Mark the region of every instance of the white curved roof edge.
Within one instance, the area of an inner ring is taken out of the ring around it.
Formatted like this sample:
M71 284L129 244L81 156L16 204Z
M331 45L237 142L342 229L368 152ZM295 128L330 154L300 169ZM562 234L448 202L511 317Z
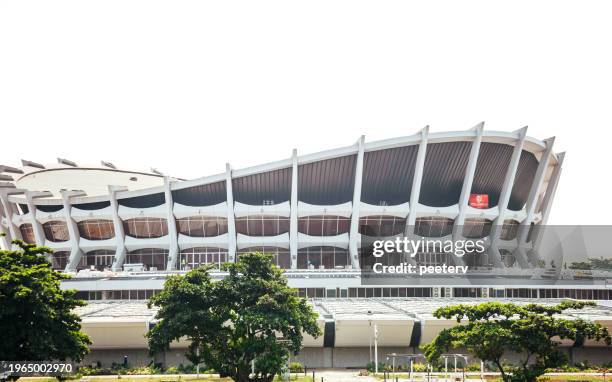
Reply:
M71 209L71 216L76 222L80 222L85 220L94 219L103 219L112 220L113 216L113 212L112 207L108 206L104 208L96 210L84 210L73 206Z
M309 204L304 202L298 201L298 217L303 217L321 215L340 216L349 218L352 214L352 202L347 202L342 204L334 205L319 205Z
M371 142L365 142L364 151L373 151L416 144L420 142L421 134L417 133L410 136L393 138ZM297 157L298 164L304 164L358 153L358 145L352 145ZM241 169L232 170L233 176L245 176L288 167L291 163L291 158ZM177 190L199 185L203 185L225 180L226 172L194 179L171 182L171 190ZM459 131L443 132L429 132L428 141L433 143L440 142L461 140L461 138L472 138L475 134L473 129ZM492 131L484 130L482 138L485 143L490 141L511 144L516 140L517 132ZM117 198L124 198L140 196L164 192L164 185L129 191L121 191L117 193ZM536 154L542 151L545 147L544 141L526 136L524 149ZM72 203L87 203L95 201L108 201L108 196L74 198ZM36 204L59 204L62 200L41 198L36 200ZM13 201L23 203L25 198L16 197ZM556 153L551 153L555 164L557 160Z
M344 249L348 249L349 243L349 234L347 233L342 234L334 236L315 236L307 235L302 233L298 233L298 248L301 249L316 246L331 246L340 248Z
M241 218L239 217L258 215L268 215L284 217L290 217L290 202L286 201L278 204L270 205L250 205L237 202L234 203L234 213L236 217Z
M70 252L72 248L72 246L70 240L65 241L61 242L54 242L47 239L45 241L45 246L50 248L54 250L55 251L66 251Z
M418 203L416 210L416 214L417 218L424 217L445 217L454 219L458 215L459 211L458 203L451 206L443 207L434 207L428 206Z
M177 219L190 217L195 216L222 217L227 218L228 210L227 202L222 202L218 204L214 205L206 206L189 206L181 204L175 202L173 206L173 214Z
M36 219L41 223L45 223L50 221L59 220L64 220L65 222L65 213L63 208L59 210L54 212L46 212L39 210L37 210L36 215Z
M156 238L136 238L126 235L124 244L128 252L137 250L142 249L152 248L157 249L169 249L170 240L168 235Z
M490 220L496 219L499 214L499 210L498 205L487 209L479 209L468 205L466 211L465 218L484 218Z
M265 246L285 248L285 249L289 249L289 234L287 233L275 236L271 236L257 237L245 235L239 233L237 236L237 249L242 250L251 247Z
M158 206L146 208L133 208L120 205L118 209L118 213L122 220L134 218L154 217L159 218L168 218L168 213L165 204L163 204Z
M181 234L178 235L178 245L180 250L201 247L213 247L218 248L227 249L229 240L228 237L228 233L222 235L211 237L193 237Z
M80 237L79 241L79 246L83 251L85 256L89 252L97 250L104 250L115 251L117 247L117 239L115 237L103 240L91 240Z
M393 216L402 218L406 218L409 212L409 202L397 205L384 206L374 205L363 202L360 203L359 215L360 217L379 216Z

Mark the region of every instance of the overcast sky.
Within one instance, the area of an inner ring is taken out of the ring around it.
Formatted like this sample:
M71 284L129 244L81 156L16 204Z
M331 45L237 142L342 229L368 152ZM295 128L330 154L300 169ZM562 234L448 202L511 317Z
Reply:
M612 122L612 4L608 1L517 1L505 4L489 1L190 1L1 1L0 8L0 163L18 165L21 158L52 163L58 155L84 164L108 160L123 168L143 170L153 167L173 176L191 178L224 171L226 161L239 168L288 157L294 147L302 154L353 144L362 133L369 141L413 134L428 123L432 131L465 130L484 120L486 129L510 131L529 125L529 135L542 139L557 136L555 152L567 151L561 182L549 222L555 224L610 224L610 142Z

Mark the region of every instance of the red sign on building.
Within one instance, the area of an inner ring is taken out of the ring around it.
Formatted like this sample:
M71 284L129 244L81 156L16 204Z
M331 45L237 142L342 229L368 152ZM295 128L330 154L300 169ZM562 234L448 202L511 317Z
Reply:
M488 194L470 194L469 201L469 206L480 209L485 209L489 208L489 201Z

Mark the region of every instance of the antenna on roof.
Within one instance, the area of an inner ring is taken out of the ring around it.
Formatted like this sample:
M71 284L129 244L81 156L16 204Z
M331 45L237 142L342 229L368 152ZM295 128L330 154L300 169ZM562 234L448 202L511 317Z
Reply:
M154 168L152 168L150 169L152 173L159 175L163 175L161 176L165 175L160 171Z
M57 160L59 164L62 164L74 167L78 167L76 163L67 159L59 158L58 156Z
M21 162L23 167L32 167L42 169L46 169L44 168L46 167L41 164L35 162L22 159Z
M111 168L112 169L116 169L116 167L113 163L104 161L101 161L101 165L105 167Z

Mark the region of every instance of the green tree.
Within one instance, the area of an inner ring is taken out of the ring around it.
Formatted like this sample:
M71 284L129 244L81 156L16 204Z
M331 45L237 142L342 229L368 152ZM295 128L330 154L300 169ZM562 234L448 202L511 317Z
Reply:
M75 298L75 290L60 290L60 281L69 277L53 270L45 256L53 252L48 248L25 243L15 239L13 243L19 246L19 250L0 250L0 332L2 336L0 343L0 360L66 360L81 361L87 352L90 341L87 335L81 332L80 319L72 310L77 307L84 305L84 302Z
M510 303L489 302L477 305L459 305L439 308L433 315L438 318L455 319L460 323L465 320L462 324L441 331L432 342L424 346L425 354L430 362L436 362L441 354L452 349L463 348L481 360L493 363L500 370L503 381L520 382L533 382L549 368L561 366L567 362L567 356L558 348L560 339L572 340L574 347L582 346L587 339L594 339L610 345L612 339L606 328L598 324L578 319L570 320L557 316L568 309L581 309L594 303L571 301L565 301L553 306L547 306L532 304L521 306ZM522 357L518 365L508 366L503 363L504 355L511 352L516 353Z
M287 280L280 269L272 263L271 256L258 253L240 255L238 262L224 265L229 274L220 281L212 281L207 267L196 268L183 276L175 276L168 278L162 291L151 299L149 304L160 307L156 317L159 323L148 332L150 351L154 354L168 349L171 342L184 338L191 342L185 355L193 364L201 362L236 381L271 381L283 368L290 352L297 353L301 348L304 333L317 337L321 333L316 321L317 315L306 301L296 295L296 291L287 285ZM251 374L253 362L255 373Z

